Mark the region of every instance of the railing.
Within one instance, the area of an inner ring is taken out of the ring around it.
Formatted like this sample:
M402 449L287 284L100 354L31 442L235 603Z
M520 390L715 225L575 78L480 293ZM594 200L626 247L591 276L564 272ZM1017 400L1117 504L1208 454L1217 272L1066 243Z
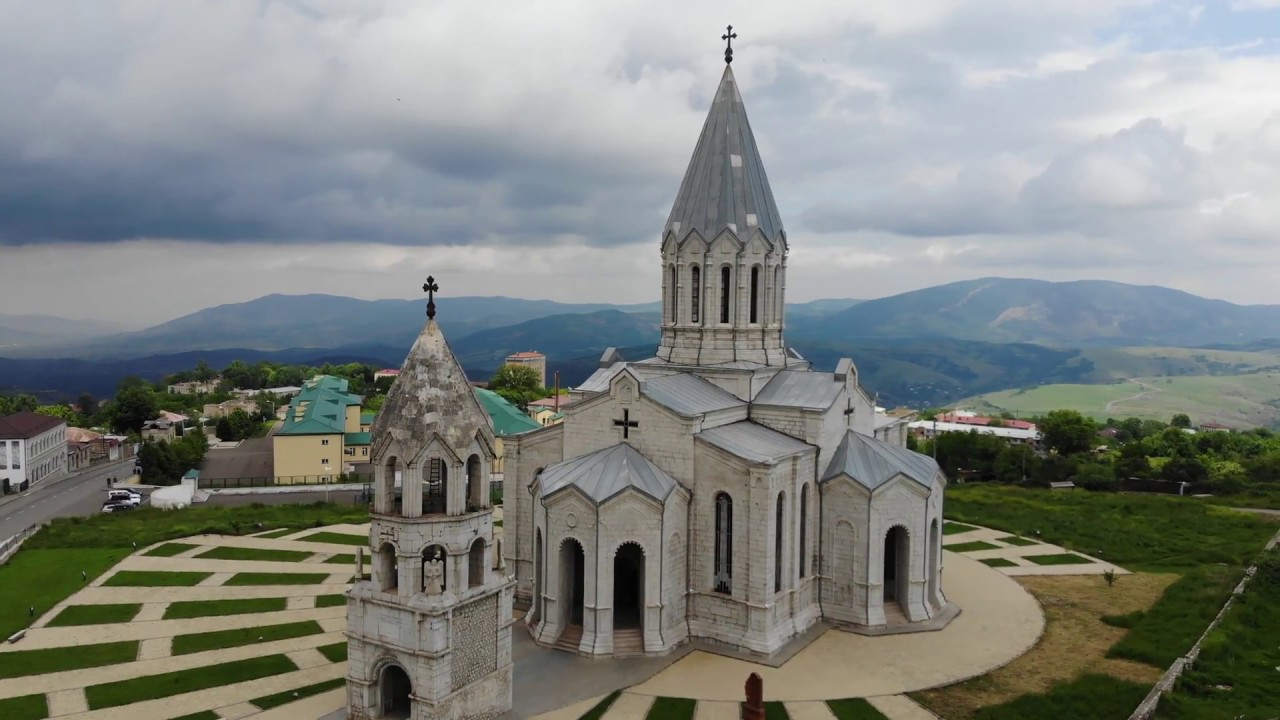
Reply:
M0 542L0 564L4 563L15 554L25 540L39 530L41 526L37 524L28 527L20 531L11 537Z
M198 484L199 489L223 489L268 487L302 485L313 485L320 486L340 484L370 484L373 479L372 474L338 474L333 475L274 476L256 477L226 478L199 477Z

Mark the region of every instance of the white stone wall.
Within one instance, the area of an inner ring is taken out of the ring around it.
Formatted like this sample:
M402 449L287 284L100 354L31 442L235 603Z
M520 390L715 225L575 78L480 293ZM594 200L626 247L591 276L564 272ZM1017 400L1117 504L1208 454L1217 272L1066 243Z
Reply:
M528 489L540 469L565 459L563 449L564 425L560 424L531 432L506 438L506 470L503 481L504 521L504 550L508 571L516 576L516 599L523 605L531 602L534 578L533 545L533 498Z

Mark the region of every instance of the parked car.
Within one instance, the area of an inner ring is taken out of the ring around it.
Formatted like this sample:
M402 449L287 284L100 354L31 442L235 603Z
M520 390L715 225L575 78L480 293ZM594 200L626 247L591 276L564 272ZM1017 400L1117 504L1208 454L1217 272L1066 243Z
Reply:
M132 510L136 506L120 502L108 502L102 506L102 512L106 513L123 512Z
M143 499L140 493L123 489L114 489L107 492L107 503L120 503L129 505L132 507L137 507L141 504Z

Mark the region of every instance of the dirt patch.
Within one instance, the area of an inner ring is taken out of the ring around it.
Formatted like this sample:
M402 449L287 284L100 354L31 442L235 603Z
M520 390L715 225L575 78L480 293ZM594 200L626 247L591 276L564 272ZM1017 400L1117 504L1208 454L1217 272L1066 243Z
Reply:
M1101 576L1033 576L1017 578L1041 603L1046 615L1046 630L1037 644L1029 651L1006 666L980 677L944 688L911 694L916 699L947 720L964 720L972 717L979 708L1006 702L1024 694L1045 692L1056 682L1073 679L1084 673L1104 673L1118 678L1152 684L1160 677L1162 670L1141 663L1105 658L1106 652L1128 631L1102 623L1102 615L1119 615L1150 608L1178 576L1173 574L1138 573L1119 577L1114 586L1108 587Z

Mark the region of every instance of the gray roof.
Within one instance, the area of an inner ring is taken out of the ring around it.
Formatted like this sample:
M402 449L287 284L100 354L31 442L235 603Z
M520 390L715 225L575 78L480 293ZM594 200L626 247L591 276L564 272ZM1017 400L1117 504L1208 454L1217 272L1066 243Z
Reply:
M619 444L563 461L545 468L540 475L540 496L546 498L569 487L576 487L599 505L628 488L634 488L663 503L678 484L676 480L655 465L628 443Z
M769 241L776 241L784 229L747 117L736 81L730 67L726 67L678 193L663 233L672 232L680 242L695 229L710 243L728 225L743 242L757 226Z
M836 381L831 373L797 370L785 370L776 374L754 398L753 403L758 404L824 410L830 407L836 400L843 387L843 381Z
M641 383L640 389L641 393L658 403L684 416L694 416L725 409L745 406L745 403L732 394L701 378L688 373L681 373L653 378Z
M930 457L896 445L865 436L853 431L847 431L822 477L824 481L845 474L872 491L901 474L928 488L932 488L933 480L939 471L937 463Z
M736 456L755 463L771 464L783 458L812 449L811 445L783 433L750 421L742 421L702 431L695 436Z

